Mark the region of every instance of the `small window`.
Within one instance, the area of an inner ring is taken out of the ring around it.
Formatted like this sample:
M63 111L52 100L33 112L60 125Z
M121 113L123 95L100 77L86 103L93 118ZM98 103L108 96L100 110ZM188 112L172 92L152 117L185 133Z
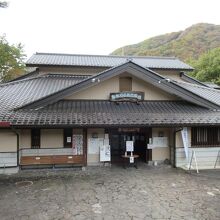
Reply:
M119 88L120 92L127 91L132 91L132 78L130 77L123 77L119 78Z
M220 143L220 128L218 128L217 131L217 139L219 145Z
M31 132L31 148L34 149L39 149L40 147L40 129L32 129Z
M220 144L220 128L218 127L195 127L193 128L192 129L192 146L211 146L209 147L219 146Z
M64 148L71 148L72 146L72 129L71 128L69 129L64 129Z
M208 139L207 132L207 128L197 128L197 138L196 136L197 140L196 139L197 143L207 143Z

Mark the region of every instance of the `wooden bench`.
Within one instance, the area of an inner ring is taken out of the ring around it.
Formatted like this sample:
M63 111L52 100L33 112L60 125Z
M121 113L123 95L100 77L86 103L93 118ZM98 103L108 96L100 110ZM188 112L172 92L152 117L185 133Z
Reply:
M24 166L27 165L51 165L72 164L82 164L84 163L84 159L83 155L55 155L51 156L45 155L47 156L22 156L20 160L20 165Z

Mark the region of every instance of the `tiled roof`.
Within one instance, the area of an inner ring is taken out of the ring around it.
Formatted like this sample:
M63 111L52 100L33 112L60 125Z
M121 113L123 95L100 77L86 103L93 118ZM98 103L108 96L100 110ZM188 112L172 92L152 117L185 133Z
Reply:
M205 82L204 84L209 87L212 88L216 89L220 89L220 86L214 83L210 82Z
M160 89L164 91L177 96L183 99L196 104L212 109L220 109L220 103L216 102L216 100L208 99L197 94L188 89L181 86L177 82L172 80L168 80L156 72L147 68L145 68L131 61L130 61L115 67L113 67L95 75L76 84L72 85L57 92L53 94L43 97L39 100L35 101L34 100L29 103L20 107L31 108L37 108L45 106L56 102L83 89L86 89L111 78L111 77L119 75L123 72L127 72L133 76L139 78L144 81L151 84ZM209 91L211 95L211 93L213 92ZM214 93L217 91L213 91Z
M16 108L26 104L32 101L35 101L49 95L54 93L60 90L75 84L89 77L87 76L75 76L63 74L64 75L54 74L50 74L42 76L36 77L20 80L2 84L0 84L0 116L4 112L13 108Z
M176 58L172 57L155 57L121 56L115 56L111 55L107 56L101 55L89 55L67 54L44 53L35 53L26 63L27 66L53 65L70 66L83 66L106 67L112 67L117 66L131 60L141 66L149 68L170 69L192 70L193 68Z
M214 89L204 86L202 86L195 84L183 82L178 81L180 82L176 82L178 85L187 90L193 92L191 93L195 94L220 106L220 90Z
M220 125L220 111L214 111L185 102L181 101L144 101L139 104L128 102L124 102L117 104L113 102L100 100L96 101L92 100L88 101L72 100L62 100L58 102L37 110L31 110L23 109L13 112L13 111L5 117L5 121L11 121L12 125L41 126L69 126L73 127L84 126L124 126L122 125L131 126L149 126L153 125L157 126L170 125L196 125L211 124Z

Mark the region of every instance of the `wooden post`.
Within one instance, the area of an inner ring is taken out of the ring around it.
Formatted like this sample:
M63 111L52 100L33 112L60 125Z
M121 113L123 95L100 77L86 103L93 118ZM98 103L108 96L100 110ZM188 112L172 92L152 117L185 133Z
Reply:
M86 165L87 167L87 128L83 128L83 155L84 163L83 161L85 167Z

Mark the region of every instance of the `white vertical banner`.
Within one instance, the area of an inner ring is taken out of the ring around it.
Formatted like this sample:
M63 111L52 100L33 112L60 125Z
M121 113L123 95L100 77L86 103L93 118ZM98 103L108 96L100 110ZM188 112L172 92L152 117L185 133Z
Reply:
M188 136L188 132L187 127L184 127L181 131L182 138L184 147L185 155L187 159L188 162L189 156L189 145Z

